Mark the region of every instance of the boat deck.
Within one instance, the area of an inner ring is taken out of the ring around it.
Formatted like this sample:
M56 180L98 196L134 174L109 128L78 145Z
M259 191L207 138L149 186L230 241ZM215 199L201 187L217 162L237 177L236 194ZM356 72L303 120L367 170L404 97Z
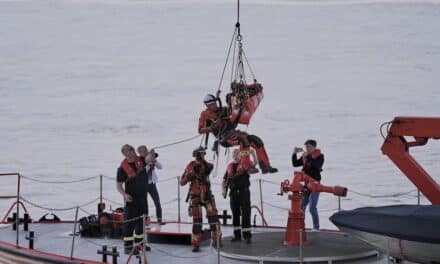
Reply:
M228 235L232 234L232 228L228 226L223 226L222 231L224 235L224 247L221 253L220 262L228 264L239 263L254 263L257 261L260 263L273 263L277 262L275 258L269 260L266 256L274 256L277 240L282 240L281 231L279 228L254 228L253 231L255 239L255 243L249 245L242 243L235 249L244 249L249 246L251 252L259 252L260 258L238 260L230 258L228 251L235 250L229 241ZM216 250L210 247L210 241L208 240L202 243L201 252L192 254L190 245L169 244L157 243L150 243L152 250L147 253L148 263L194 263L194 259L199 263L218 263L218 255ZM35 232L35 238L34 249L59 255L70 257L72 242L72 237L73 223L35 223L30 225L29 229ZM104 244L109 248L116 247L120 253L117 263L125 263L128 256L123 253L123 244L121 239L91 239L77 236L75 240L74 252L73 256L76 258L98 261L102 261L102 256L96 253ZM0 236L2 241L15 244L16 236L16 231L13 231L11 225L4 225L0 227ZM379 255L379 256L359 260L355 263L387 263L385 256ZM20 225L20 246L27 247L29 243L25 238L25 233ZM258 250L259 241L266 241L268 247L265 251ZM288 253L288 248L282 245L282 241L279 241L280 249ZM188 224L182 224L182 230L188 230ZM265 236L264 233L279 234L275 236ZM139 263L138 259L132 259L129 263ZM152 224L152 229L159 228L158 225ZM298 252L297 248L292 247L292 252ZM108 263L111 263L111 257L109 257ZM160 228L166 229L166 225ZM350 251L350 246L346 248ZM312 236L318 236L308 233Z

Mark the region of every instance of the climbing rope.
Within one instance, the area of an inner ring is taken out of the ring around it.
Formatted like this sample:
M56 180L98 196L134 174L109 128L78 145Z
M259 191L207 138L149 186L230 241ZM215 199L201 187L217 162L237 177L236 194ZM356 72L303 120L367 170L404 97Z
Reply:
M186 142L191 141L197 138L203 136L200 134L198 134L194 136L189 138L173 142L167 144L161 145L154 147L152 148L154 149L158 149L167 147L179 144Z

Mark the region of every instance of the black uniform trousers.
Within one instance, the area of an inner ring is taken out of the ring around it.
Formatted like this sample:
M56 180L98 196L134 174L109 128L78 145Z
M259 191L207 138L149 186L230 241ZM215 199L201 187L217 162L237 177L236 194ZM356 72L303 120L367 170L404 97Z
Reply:
M233 224L234 232L234 236L237 238L241 238L241 234L246 239L251 237L251 215L250 194L249 187L243 187L239 188L234 188L230 190L230 205L232 213Z
M159 195L156 184L152 183L151 184L147 184L147 193L149 193L154 203L155 209L156 209L156 213L157 221L160 222L162 221L162 210ZM149 215L148 201L146 196L146 214Z
M142 215L146 215L145 208L146 210L146 196L145 195L138 197L133 197L132 195L133 201L131 202L126 202L124 209L124 220L123 233L124 247L129 249L133 247L133 242L136 243L142 242L144 235L144 229Z

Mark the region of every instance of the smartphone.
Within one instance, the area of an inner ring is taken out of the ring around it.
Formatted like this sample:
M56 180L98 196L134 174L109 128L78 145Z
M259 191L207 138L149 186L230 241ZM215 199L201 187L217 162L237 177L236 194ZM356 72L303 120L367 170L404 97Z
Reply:
M304 152L303 148L299 147L296 147L297 152Z

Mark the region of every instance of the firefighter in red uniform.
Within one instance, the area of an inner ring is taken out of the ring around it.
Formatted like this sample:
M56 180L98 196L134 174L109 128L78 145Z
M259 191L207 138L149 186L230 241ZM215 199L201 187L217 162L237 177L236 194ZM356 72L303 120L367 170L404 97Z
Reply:
M231 121L229 108L225 107L221 107L220 97L209 94L205 97L204 102L207 108L201 112L199 119L198 131L200 134L211 133L217 138L219 144L225 147L240 145L247 148L249 146L256 150L256 154L258 159L259 165L263 174L268 173L276 173L278 170L271 165L262 140L258 137L254 135L250 135L245 132L236 129L237 123L232 121ZM251 170L251 174L258 171ZM220 107L216 104L219 100Z
M187 200L190 199L189 213L193 218L192 237L191 242L193 246L193 251L198 253L202 237L202 206L205 207L208 221L210 225L212 241L215 247L217 239L221 239L221 232L219 228L218 212L215 204L215 200L210 187L209 175L213 168L213 164L207 162L204 158L205 154L205 150L202 146L193 151L193 156L195 159L188 164L180 180L180 185L184 187L189 181L190 185Z

